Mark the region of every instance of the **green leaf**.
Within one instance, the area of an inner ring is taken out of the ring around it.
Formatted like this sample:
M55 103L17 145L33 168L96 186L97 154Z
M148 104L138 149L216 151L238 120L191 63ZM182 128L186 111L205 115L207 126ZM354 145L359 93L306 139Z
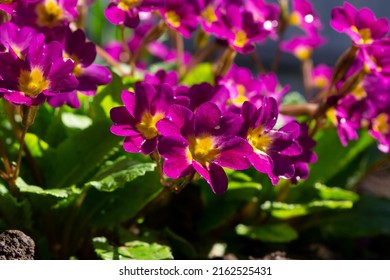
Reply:
M292 241L298 238L298 235L297 231L287 224L283 223L278 224L267 224L260 226L248 226L240 224L236 228L236 233L239 235L245 236L252 239L261 241L266 242L273 242L284 243Z
M359 195L354 192L335 187L328 187L319 183L315 184L315 189L318 190L320 198L324 200L335 200L339 201L342 200L354 202L358 200L359 199Z
M347 147L343 147L341 144L338 136L336 130L324 130L319 132L316 138L317 142L317 146L314 149L318 157L318 162L317 162L311 166L309 177L306 181L304 181L299 185L311 186L318 182L325 183L333 177L340 173L374 142L373 138L366 132L362 132L358 141L355 142L351 141Z
M66 112L61 114L62 121L66 127L73 129L81 129L79 130L85 129L91 125L92 123L92 119L86 116L75 114Z
M96 226L99 227L113 226L132 218L144 208L147 204L165 191L160 182L160 178L157 172L149 172L147 175L138 177L130 182L126 183L124 187L118 188L114 191L110 193L103 192L91 189L83 204L83 211L85 215L91 215L92 211L91 223Z
M119 145L121 138L113 135L108 131L111 124L110 120L101 120L86 129L75 134L63 142L56 148L45 154L44 159L45 166L46 184L54 188L64 188L79 183L84 179L86 175L99 165L113 149Z
M122 158L105 170L101 172L94 177L92 181L91 181L86 184L92 186L100 191L111 192L123 186L124 184L133 180L140 176L144 176L148 172L153 172L157 164L153 163L139 163L133 162L126 158Z
M288 204L280 202L272 202L268 201L262 205L262 209L265 211L270 211L273 217L275 217L281 219L287 219L295 217L307 215L309 213L309 209L307 205L301 204Z
M307 215L314 212L342 209L351 209L356 201L359 199L359 195L353 192L339 188L326 186L318 183L314 186L316 187L308 189L312 192L307 191L308 187L297 187L291 190L294 192L301 192L301 196L305 196L306 203L291 203L273 202L267 201L262 206L263 210L271 212L272 216L281 219L287 219L295 217ZM294 200L299 202L299 199Z
M17 200L8 190L4 185L0 183L0 220L10 228L31 229L32 227L32 214L31 205L29 201L25 199L21 200Z
M189 72L184 78L182 82L184 84L190 86L195 84L199 84L205 82L212 84L214 83L214 78L212 66L210 63L200 63Z
M96 252L98 256L105 260L162 260L173 259L171 251L169 247L165 246L155 243L150 244L145 242L137 241L128 242L124 244L124 246L117 247L110 245L105 237L98 237L93 239L93 244Z
M390 200L371 196L361 196L360 200L356 203L353 208L348 211L344 211L323 219L312 226L319 226L325 235L336 237L353 238L357 238L381 235L390 235Z
M31 154L34 158L42 157L44 153L49 147L49 145L44 141L40 139L39 138L39 137L34 134L30 133L27 133L25 137L25 143L29 150Z
M67 190L63 189L43 189L40 187L26 184L22 178L18 178L16 181L16 184L19 190L23 193L33 193L39 195L45 195L52 196L60 198L64 198L68 197L69 194Z
M273 217L281 219L288 219L301 216L307 215L314 212L341 209L351 209L353 206L353 202L349 201L314 201L307 204L289 204L278 202L268 203L262 204L262 209L266 211L269 210Z

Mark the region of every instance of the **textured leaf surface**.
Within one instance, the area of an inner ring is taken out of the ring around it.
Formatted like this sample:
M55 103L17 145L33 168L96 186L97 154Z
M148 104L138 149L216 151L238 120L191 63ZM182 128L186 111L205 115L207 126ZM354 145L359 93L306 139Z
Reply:
M283 243L292 241L299 237L297 231L287 224L283 223L279 224L268 224L260 226L254 226L250 227L242 224L237 226L236 229L237 234L248 237L252 239L259 240L265 242L276 242Z
M125 243L124 246L117 247L110 245L104 237L93 238L93 243L95 250L98 256L105 260L162 260L173 259L171 251L169 247L154 243L149 244L149 243L138 241L134 241Z

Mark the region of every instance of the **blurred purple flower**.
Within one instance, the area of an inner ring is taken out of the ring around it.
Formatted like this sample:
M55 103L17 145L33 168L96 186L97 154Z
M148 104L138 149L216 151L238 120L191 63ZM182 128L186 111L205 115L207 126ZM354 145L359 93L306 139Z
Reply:
M312 35L306 36L295 37L287 41L286 41L281 44L281 48L283 51L292 53L294 56L303 61L308 59L311 57L312 53L315 48L320 46L325 43L324 39L318 35Z
M389 29L389 24L387 19L383 18L377 19L372 11L368 8L364 8L357 10L354 6L347 2L344 2L344 7L337 7L332 10L331 17L330 25L337 31L342 33L346 33L353 41L356 45L360 46L369 45L375 41L384 37L388 33Z
M164 7L166 1L162 0L158 1L159 0L112 0L109 4L104 13L109 22L116 25L122 24L130 28L134 28L138 26L140 22L139 11L143 10L150 11L155 9Z

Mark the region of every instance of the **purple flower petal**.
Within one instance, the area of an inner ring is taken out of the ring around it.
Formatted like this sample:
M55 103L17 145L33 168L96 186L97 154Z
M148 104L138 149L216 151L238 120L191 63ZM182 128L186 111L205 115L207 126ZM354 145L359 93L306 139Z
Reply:
M249 168L250 164L246 156L252 153L253 149L248 142L241 138L236 137L228 142L228 147L224 147L222 151L218 154L216 158L213 162L221 166L235 170L243 170Z
M134 110L134 117L138 120L140 120L144 112L150 112L150 105L151 101L155 95L156 94L156 90L153 85L143 82L144 83L139 83L135 85L135 93L136 103L137 105Z
M168 107L173 104L172 103L174 96L174 92L172 88L172 87L167 84L164 84L157 88L157 89L156 93L154 97L151 101L150 111L152 115L154 115L158 112L164 112L168 111Z
M262 153L252 153L252 154L248 156L248 159L255 169L262 173L269 174L273 173L272 172L273 166L273 162L270 156L267 155Z
M160 134L164 136L186 137L191 134L193 134L193 113L187 108L180 105L171 105L166 119L160 120L156 125L157 128Z
M115 3L110 3L108 7L105 9L104 14L107 19L113 24L117 25L119 24L123 24L125 20L125 10L124 12L121 8L120 10Z
M59 93L59 94L48 97L48 104L53 107L59 107L65 105L65 104L72 108L78 109L81 105L78 99L77 95L77 91L71 91L73 92L65 93Z
M193 166L196 171L208 182L211 188L214 193L220 195L224 193L227 189L228 183L227 177L222 167L221 167L216 164L212 163L209 165L209 169L206 168L197 162L193 160Z
M182 138L167 137L163 137L158 144L158 150L160 154L164 159L164 173L169 177L174 179L184 177L194 172L195 172L191 161L188 157L188 143Z
M145 139L141 146L141 150L140 152L145 155L151 154L153 152L157 149L158 137L156 137L149 139Z
M90 90L96 91L98 85L103 85L107 84L111 81L112 77L111 73L106 67L99 65L93 64L88 67L82 69L82 75L78 77L79 84L77 88L78 90L83 91L92 91Z
M201 136L204 134L209 135L207 134L212 134L215 129L219 125L221 118L221 112L218 107L214 103L208 102L203 104L197 109L195 116L195 130L196 128L195 134Z
M144 139L141 134L136 135L130 136L125 138L123 145L123 147L126 152L135 153L140 152L141 150L141 146L144 141Z
M225 193L227 189L228 185L228 180L225 172L224 172L223 168L216 164L212 163L211 163L209 167L210 181L210 185L213 192L218 195L221 195Z

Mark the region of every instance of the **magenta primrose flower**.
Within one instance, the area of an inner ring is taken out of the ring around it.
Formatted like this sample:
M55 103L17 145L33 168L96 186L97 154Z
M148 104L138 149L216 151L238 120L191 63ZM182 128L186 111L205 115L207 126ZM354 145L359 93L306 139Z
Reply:
M218 80L218 84L223 85L228 89L230 97L227 103L232 107L229 109L235 110L234 107L239 110L245 101L249 101L255 104L257 107L261 105L264 97L273 97L280 103L281 99L289 89L288 85L282 88L279 84L276 74L272 73L260 74L256 79L247 68L239 67L233 64L224 78Z
M162 16L169 27L178 32L184 37L188 38L191 37L191 33L197 29L199 10L200 9L198 1L173 0L166 0L166 6L160 10Z
M157 87L163 84L167 84L171 86L172 87L177 87L179 78L177 72L173 71L167 71L160 69L155 74L147 73L146 74L144 80L144 81L153 85Z
M78 16L77 7L77 0L40 0L25 6L18 8L17 12L12 15L12 22L16 23L19 26L28 26L36 29L38 33L44 33L47 43L54 41L61 41L65 35L67 28L71 22L76 20Z
M220 79L217 83L224 86L228 89L230 97L229 96L228 104L241 108L242 104L246 101L250 100L259 96L260 94L261 82L257 79L255 79L249 69L237 66L233 64L224 78Z
M106 18L113 24L117 25L122 24L130 28L134 28L138 26L140 22L139 11L151 11L155 9L160 8L165 6L165 0L115 0L110 2L110 3L104 12Z
M292 0L292 11L290 15L289 22L290 24L295 25L303 29L306 33L311 34L317 34L320 29L321 29L322 25L319 17L316 13L311 3L307 0Z
M28 48L32 39L36 35L36 31L32 28L28 27L24 27L20 28L12 22L6 22L0 25L0 52L6 52L10 53L16 57L19 57L20 59L24 59L27 53Z
M320 64L313 68L311 75L312 82L313 84L316 88L325 89L330 85L330 83L333 71L333 68L328 66L324 64Z
M310 58L314 49L317 47L321 46L325 41L321 36L313 34L310 34L312 35L294 37L288 41L283 42L281 45L281 49L286 52L290 52L291 53L300 60L306 60Z
M27 6L30 3L32 3L40 1L41 0L2 0L4 1L0 1L0 10L1 10L9 14L15 13L18 8Z
M77 0L41 0L39 1L35 1L37 5L29 5L29 8L33 10L36 17L35 24L40 27L47 27L52 28L64 24L66 24L76 19L78 15L77 8Z
M238 52L245 54L249 53L254 51L254 42L261 42L267 37L270 32L261 25L256 22L251 12L238 6L234 5L229 5L226 9L225 13L221 15L221 19L224 25L223 32L218 28L215 35L220 38L227 40L229 44L232 48Z
M158 150L164 161L163 171L169 178L180 178L191 174L197 171L209 184L213 192L217 194L222 194L226 191L228 182L223 167L229 168L235 170L241 170L249 168L250 164L246 158L250 153L252 149L244 139L236 136L240 129L242 121L239 115L228 113L222 114L218 107L209 101L199 106L195 113L185 107L178 105L174 105L170 107L169 112L166 118L157 123L158 132L163 136L159 142L158 146Z
M336 31L347 34L353 41L355 45L360 46L370 45L375 41L384 37L389 31L389 24L387 19L385 18L376 19L374 14L369 8L364 8L357 10L354 6L347 2L344 2L344 7L337 7L332 10L330 24Z
M77 79L72 74L74 67L74 62L70 60L63 61L62 52L62 48L60 43L56 42L45 44L45 38L41 33L32 38L24 60L9 53L0 53L0 64L5 66L0 68L0 92L4 93L4 98L14 104L21 104L29 106L42 104L48 97L62 94L73 90L77 87L78 83Z
M111 128L111 132L116 135L126 137L123 146L125 151L133 153L140 152L143 154L150 154L156 150L159 134L156 125L160 120L166 117L170 105L175 104L175 95L174 91L168 84L164 84L156 88L151 84L144 82L135 85L135 94L126 90L122 92L122 99L125 106L116 107L111 110L111 118L114 124Z
M390 83L390 57L389 53L390 49L390 39L388 36L387 38L375 41L374 43L367 47L359 51L358 58L363 62L365 70L367 73L382 77L382 79L386 80Z
M385 112L390 112L390 106L387 111L379 114L374 120L373 118L372 124L369 130L370 134L378 141L378 149L384 153L390 153L390 118L388 113Z
M246 0L245 5L246 9L252 12L254 20L258 23L262 25L264 29L270 32L270 37L277 38L277 30L279 26L280 10L279 5L272 3L268 3L263 0Z
M274 127L276 123L278 114L278 105L275 99L271 98L264 98L262 106L258 108L250 102L246 101L242 107L242 116L244 120L241 130L240 135L249 142L252 148L252 153L248 156L248 159L255 169L268 175L274 185L277 184L280 178L285 178L292 179L295 175L295 164L294 157L302 155L303 149L300 145L298 139L300 135L300 127L298 123L294 122L289 123L277 130Z
M218 85L214 86L207 83L203 83L199 84L195 84L187 91L181 91L181 94L188 97L190 101L190 109L195 112L201 105L207 102L211 102L215 104L222 112L226 112L226 102L228 101L229 95L228 90L223 86Z
M73 32L69 29L68 29L63 42L63 49L64 57L69 59L74 62L73 74L77 79L79 83L75 90L67 94L53 96L48 99L49 104L54 107L58 107L66 104L74 108L79 108L80 104L77 97L78 92L84 95L91 96L95 95L98 86L108 84L112 78L111 72L106 67L99 65L93 63L96 57L96 46L91 42L87 42L84 32L80 29Z

